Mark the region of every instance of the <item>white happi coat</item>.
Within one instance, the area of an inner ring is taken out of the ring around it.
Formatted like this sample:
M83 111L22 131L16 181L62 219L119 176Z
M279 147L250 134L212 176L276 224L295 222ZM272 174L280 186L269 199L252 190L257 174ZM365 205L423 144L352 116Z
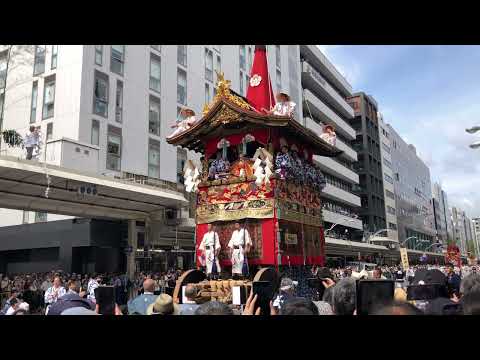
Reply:
M212 271L213 262L215 257L217 269L218 272L221 272L218 256L215 256L213 248L217 250L221 249L221 245L219 239L218 233L213 231L205 233L199 247L200 250L205 252L206 260L206 268L207 274L210 274Z
M290 101L290 102L277 102L273 109L273 114L279 116L291 116L294 111L296 105L295 103Z
M228 248L233 249L231 258L232 264L232 274L242 274L242 267L244 262L245 256L245 248L247 245L251 247L252 243L248 230L244 229L239 230L234 230L232 234L231 238L228 244ZM238 246L240 249L234 249L234 246Z

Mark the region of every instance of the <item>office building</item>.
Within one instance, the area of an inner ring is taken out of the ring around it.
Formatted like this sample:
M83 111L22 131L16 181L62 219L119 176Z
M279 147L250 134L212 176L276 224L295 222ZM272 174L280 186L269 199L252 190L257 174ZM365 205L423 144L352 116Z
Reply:
M472 221L472 227L473 235L477 252L476 251L476 256L479 257L480 257L480 218L473 218Z
M68 168L175 189L181 189L183 166L187 159L198 159L198 155L170 145L166 141L166 137L171 133L181 107L192 108L200 117L204 105L215 97L216 71L224 71L226 79L231 80L231 89L246 96L255 45L29 45L14 46L7 73L7 47L0 45L0 99L3 106L3 129L12 129L24 136L32 125L41 127L42 150L39 156L42 161ZM268 45L267 50L270 76L274 91L286 91L297 104L301 104L300 61L299 45ZM183 228L178 232L170 225L158 230L152 242L155 249L168 249L176 246L193 250L193 216L192 207L178 212ZM0 209L0 226L11 227L56 220L68 220L74 229L71 217L35 212ZM25 157L24 150L6 147L3 143L0 154ZM36 244L20 239L12 250L27 250ZM91 247L96 243L95 237L98 232L92 230ZM33 236L32 232L22 231L22 239ZM301 119L301 106L298 105L296 118ZM55 226L48 223L48 232ZM142 237L139 232L139 248ZM12 233L12 228L5 233ZM59 248L53 243L52 248Z
M454 240L460 249L462 255L467 255L467 251L472 251L475 245L474 246L473 238L474 234L472 226L472 221L467 216L465 211L457 207L452 207L451 209L453 226Z
M406 244L409 248L422 250L431 246L435 238L434 216L432 206L432 191L429 168L416 153L416 148L411 144L406 143L390 124L387 124L387 129L390 135L391 145L391 150L394 179L398 232L399 240L401 243L407 240Z
M352 144L353 148L358 152L358 161L355 165L355 169L359 175L360 184L361 208L360 214L365 227L371 234L382 229L386 229L386 216L384 194L383 179L389 181L390 177L383 174L380 146L387 153L391 152L389 148L386 144L381 144L380 140L378 119L377 114L378 110L378 106L373 97L361 92L352 95L348 100L355 112L355 117L349 121L349 122L356 132L356 137ZM395 209L388 208L390 214L395 215Z
M448 230L449 222L447 221L448 213L448 204L446 194L439 183L434 183L432 187L432 207L434 214L434 223L436 232L437 240L443 244L447 244L448 234Z
M336 136L336 147L344 152L337 158L316 157L316 160L325 176L327 183L322 195L323 207L323 215L327 240L327 255L330 243L335 239L362 240L362 222L358 215L360 207L360 197L354 192L359 183L359 178L353 168L353 163L357 161L357 152L351 147L350 142L355 139L356 134L354 129L348 123L354 116L354 111L345 99L352 95L352 87L316 46L312 45L300 45L301 83L303 95L302 107L303 113L303 125L312 130L318 135L322 134L326 125L331 125L335 128Z
M393 181L384 180L383 183L384 196L385 210L387 234L389 239L398 241L398 231L395 197L395 190ZM379 135L381 144L380 148L381 162L384 176L393 180L393 169L391 153L391 146L390 135L387 128L381 113L378 113Z

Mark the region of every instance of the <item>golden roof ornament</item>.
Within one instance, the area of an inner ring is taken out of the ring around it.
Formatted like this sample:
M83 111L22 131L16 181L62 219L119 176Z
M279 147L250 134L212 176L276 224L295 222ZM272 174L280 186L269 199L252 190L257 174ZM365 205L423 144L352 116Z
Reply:
M211 104L205 104L203 111L203 115L205 116L213 106L218 101L222 98L226 99L243 109L249 110L253 110L253 107L240 97L235 95L230 92L231 80L226 80L224 76L224 72L215 71L217 76L216 94Z

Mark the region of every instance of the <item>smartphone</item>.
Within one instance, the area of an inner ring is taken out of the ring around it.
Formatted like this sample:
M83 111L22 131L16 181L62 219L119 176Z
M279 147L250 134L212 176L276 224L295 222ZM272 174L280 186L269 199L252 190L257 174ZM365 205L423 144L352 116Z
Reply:
M270 315L270 303L273 299L274 293L274 288L272 283L268 281L254 281L252 284L252 289L254 296L257 295L257 300L255 304L254 314L260 306L261 309L261 315Z
M412 285L408 286L407 291L407 300L422 300L426 301L435 299L439 297L447 297L448 299L448 294L446 286L442 284L427 284L423 285Z
M115 315L115 291L113 286L100 286L94 290L96 303L99 305L99 313L103 315Z
M367 315L377 308L388 304L392 302L394 298L395 281L391 280L376 280L370 279L366 280L357 280L356 305L357 315Z

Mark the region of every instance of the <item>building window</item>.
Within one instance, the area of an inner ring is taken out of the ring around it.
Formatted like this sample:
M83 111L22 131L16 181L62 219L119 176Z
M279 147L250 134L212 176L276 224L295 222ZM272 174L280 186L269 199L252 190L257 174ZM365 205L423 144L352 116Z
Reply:
M25 211L24 209L23 214L23 218L22 222L23 224L27 224L29 221L29 211Z
M149 139L149 143L148 164L149 168L148 169L148 176L151 177L156 178L160 178L160 144L157 140Z
M116 92L115 113L115 121L119 123L122 123L123 103L123 82L119 80L117 80Z
M106 168L111 170L120 171L121 167L121 155L122 133L120 128L112 127L114 126L108 125L107 146L107 155Z
M240 94L243 95L244 95L244 80L243 73L241 70L239 73L239 78L240 82L239 86Z
M100 124L98 120L92 120L91 133L91 144L94 145L99 146L100 130Z
M108 76L95 70L94 96L94 107L93 112L98 115L105 117L109 116L108 115L108 103L109 85Z
M183 70L179 68L177 70L177 102L180 104L186 105L187 103L187 73Z
M52 139L53 137L53 123L51 122L47 124L47 128L46 139L47 141Z
M1 121L3 117L3 113L4 99L4 93L1 93L0 96L0 119Z
M277 69L276 72L276 82L277 92L281 92L282 90L282 86L281 71Z
M159 52L161 52L161 45L150 45L152 48Z
M103 60L103 45L95 45L95 64L98 65L102 66Z
M8 51L4 51L4 52L0 54L0 89L2 89L6 87L7 69L7 59Z
M392 163L389 161L385 159L383 159L383 160L384 166L385 164L388 168L392 169Z
M161 108L160 99L156 98L157 97L150 96L149 101L150 102L149 107L149 133L159 136L160 136L160 120Z
M392 230L397 230L397 225L394 223L389 222L388 224L388 228Z
M124 69L125 47L125 45L112 45L111 48L111 58L110 71L111 71L119 75L123 75Z
M208 104L211 102L211 96L210 87L208 83L205 83L205 103Z
M185 67L187 67L187 45L178 45L177 48L177 63Z
M38 44L35 48L34 69L33 75L36 76L41 74L44 73L45 69L45 59L46 51L45 46L38 46Z
M149 85L150 89L159 93L161 92L161 61L159 57L152 54L151 53L150 62L150 78Z
M55 77L50 77L52 78L45 79L44 93L43 112L42 118L45 119L49 118L54 116L54 110L55 88Z
M395 200L395 198L394 193L388 190L385 190L386 194L386 196L390 198L391 199Z
M244 45L240 45L239 48L239 59L240 69L246 71L246 46Z
M387 212L392 215L395 215L396 213L395 209L389 206L387 206Z
M252 49L250 46L248 49L248 69L247 67L248 72L251 72L252 64Z
M52 45L51 63L51 70L56 69L57 65L58 51L58 45Z
M206 48L205 51L205 79L209 81L213 82L213 52L210 50Z
M389 146L388 146L384 143L382 141L382 147L389 155L391 151Z
M34 83L33 81L32 91L31 106L30 123L35 123L36 121L36 111L37 107L38 91L38 83L36 80Z
M181 149L178 149L177 154L177 182L180 184L184 184L184 178L183 176L185 164L187 159L187 152Z
M277 69L281 69L281 58L280 45L276 45L275 47L276 61L276 65Z
M220 55L218 55L216 56L215 71L218 73L222 72L221 71L221 59ZM217 77L216 80L217 81L218 81Z
M35 222L46 222L47 220L47 213L45 212L35 212Z
M389 175L385 174L384 173L385 180L390 183L393 184L393 180Z

